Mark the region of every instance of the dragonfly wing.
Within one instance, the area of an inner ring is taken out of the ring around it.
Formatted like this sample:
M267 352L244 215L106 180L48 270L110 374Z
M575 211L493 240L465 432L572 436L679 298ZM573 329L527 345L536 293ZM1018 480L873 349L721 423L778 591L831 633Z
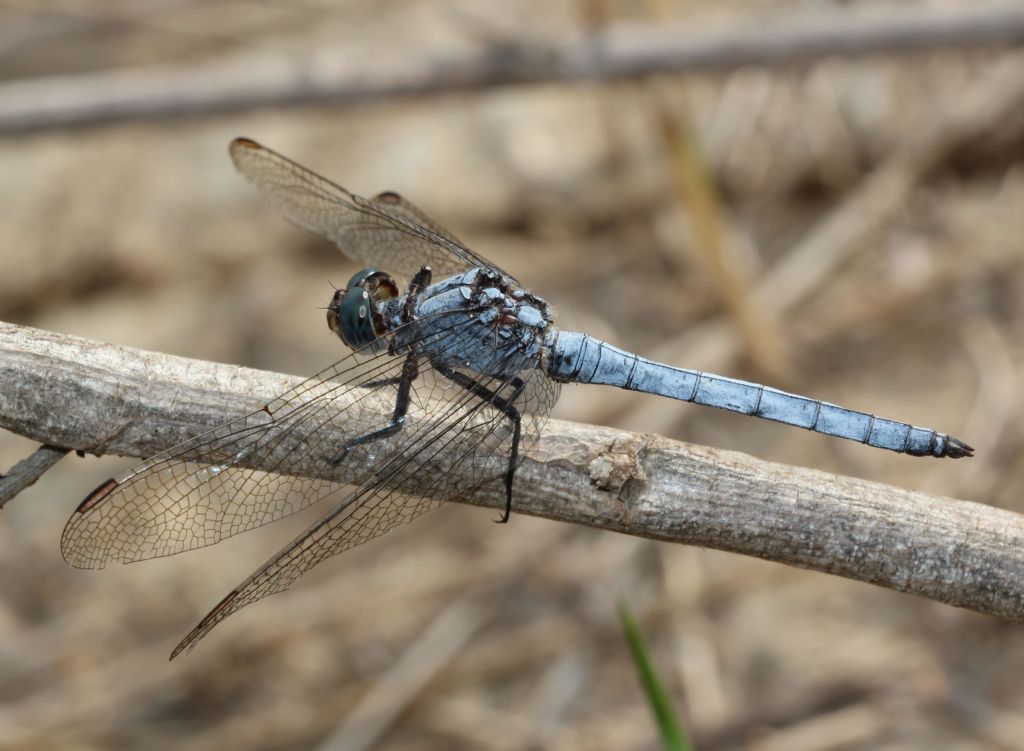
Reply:
M419 209L395 193L383 193L372 199L363 198L250 139L236 138L228 149L237 169L287 220L333 240L346 256L379 269L411 278L423 265L430 265L437 280L480 266L494 268L492 264L462 245Z
M218 427L155 456L101 485L81 503L64 528L61 545L65 559L76 568L101 568L111 562L127 562L170 555L209 545L231 536L277 520L344 490L343 482L306 476L328 465L348 436L379 429L388 423L394 407L395 387L365 388L363 384L394 379L401 371L402 359L384 354L366 358L355 352L323 372L303 382L252 413ZM352 469L372 463L368 447L356 447L344 461L349 471L340 468L333 474L353 476ZM381 461L396 445L381 441L374 446L374 460Z
M375 195L371 201L386 207L390 213L398 214L412 222L420 224L439 236L459 246L464 246L451 232L443 227L430 217L424 211L407 199L394 191L386 191ZM489 262L483 265L490 266Z
M267 596L284 591L319 562L385 533L397 526L408 522L439 505L440 501L397 493L385 493L381 487L375 490L360 489L336 507L330 514L293 541L224 598L179 644L172 653L171 660L183 652L188 652L216 625L238 610Z
M559 386L535 367L504 379L473 374L476 393L463 388L450 379L433 374L429 397L436 400L438 390L446 394L439 418L404 430L404 450L376 466L371 477L225 597L174 650L172 657L191 650L212 628L236 611L267 596L284 591L318 563L406 523L438 505L438 499L467 496L486 481L502 482L508 470L513 429L506 410L497 403L506 398L523 416L524 444L535 439L557 397ZM486 390L492 397L480 399L480 389ZM426 396L424 388L419 388L416 397Z
M517 409L523 416L521 451L527 451L533 446L543 433L543 429L560 394L561 384L552 379L545 374L541 373L526 380L523 391L516 400L515 405Z

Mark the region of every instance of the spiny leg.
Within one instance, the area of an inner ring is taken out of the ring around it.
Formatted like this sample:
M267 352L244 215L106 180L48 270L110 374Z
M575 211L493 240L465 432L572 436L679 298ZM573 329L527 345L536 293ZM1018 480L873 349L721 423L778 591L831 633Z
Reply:
M510 517L512 501L512 492L514 475L518 462L519 445L521 440L521 414L512 404L523 390L525 383L521 378L516 377L508 381L514 390L509 398L503 397L464 374L446 367L439 367L435 365L435 369L447 378L479 398L488 402L513 422L513 435L508 467L505 476L506 506L502 516L496 522L506 524Z
M394 410L389 424L382 428L368 432L352 438L347 441L339 452L330 462L335 465L340 464L353 448L374 441L389 437L399 432L404 426L410 400L411 386L418 374L418 357L415 352L409 352L403 365L401 376L398 379L398 392L396 398Z
M413 320L414 316L415 306L419 295L422 290L429 286L432 278L432 269L428 266L424 264L414 276L410 283L406 293L406 299L401 316L403 323L407 323Z
M374 388L397 384L398 388L394 410L390 423L383 428L368 432L348 440L339 452L331 461L335 465L340 464L347 456L352 449L363 444L392 436L400 431L404 425L410 399L411 386L418 374L418 357L414 349L410 348L400 375L396 378L379 379L362 385L366 388ZM407 324L413 322L416 302L421 291L430 283L432 272L429 266L422 266L410 283L406 293L406 299L401 316L402 323Z

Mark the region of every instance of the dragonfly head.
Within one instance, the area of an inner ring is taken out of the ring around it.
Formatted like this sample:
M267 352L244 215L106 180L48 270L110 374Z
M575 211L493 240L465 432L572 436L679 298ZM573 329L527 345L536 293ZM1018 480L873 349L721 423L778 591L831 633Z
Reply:
M398 286L390 275L375 269L364 269L353 276L345 288L336 291L327 309L327 321L330 328L337 335L352 349L359 349L371 343L386 333L386 326L378 303L398 297Z

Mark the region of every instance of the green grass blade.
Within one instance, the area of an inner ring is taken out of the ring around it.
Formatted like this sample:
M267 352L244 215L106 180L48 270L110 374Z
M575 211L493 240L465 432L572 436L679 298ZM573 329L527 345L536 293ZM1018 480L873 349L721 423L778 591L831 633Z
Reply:
M670 697L664 688L651 660L644 637L626 604L620 602L619 609L620 618L641 683L649 701L661 734L664 748L668 751L693 751L693 747L689 742L684 732Z

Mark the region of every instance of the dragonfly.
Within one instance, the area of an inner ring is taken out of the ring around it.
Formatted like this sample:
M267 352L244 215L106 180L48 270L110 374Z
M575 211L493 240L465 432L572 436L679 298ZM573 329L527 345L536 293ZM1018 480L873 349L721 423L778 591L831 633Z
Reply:
M205 546L293 514L315 503L331 502L324 514L222 599L175 648L170 659L190 650L219 623L243 607L285 590L318 563L415 519L445 500L470 496L488 482L503 484L505 507L499 521L507 521L513 505L516 470L525 452L538 437L564 383L602 384L741 413L909 455L958 458L973 455L972 447L949 435L745 381L654 362L583 333L558 330L548 304L499 267L474 252L409 201L391 191L365 199L252 140L237 137L228 148L236 168L287 221L330 238L347 257L368 265L333 295L325 311L329 327L351 351L338 362L252 412L154 456L100 485L73 512L62 535L62 555L74 567L96 568L174 554ZM329 469L312 478L302 469L312 464Z

